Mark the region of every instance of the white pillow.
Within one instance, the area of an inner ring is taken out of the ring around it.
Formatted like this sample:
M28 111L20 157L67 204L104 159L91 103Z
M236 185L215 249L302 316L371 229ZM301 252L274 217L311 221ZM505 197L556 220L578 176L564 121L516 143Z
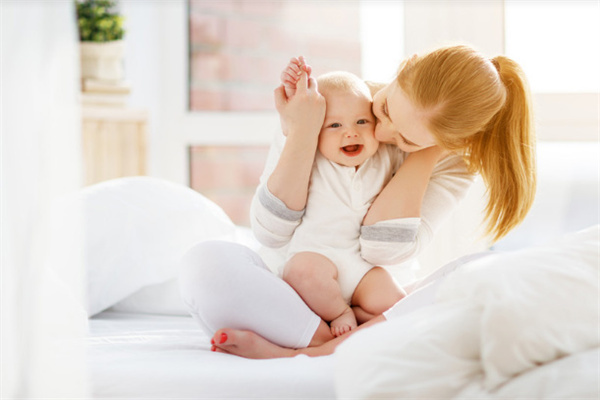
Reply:
M177 278L165 282L144 287L135 293L127 297L113 306L110 310L121 312L151 314L185 316L190 316L189 310L181 298L180 287ZM227 237L223 238L246 246L257 251L260 245L253 236L249 228L236 226L235 233L231 238Z
M566 236L560 241L546 246L487 257L468 265L450 276L440 291L439 302L445 302L468 298L483 308L481 324L481 359L485 375L484 382L486 389L493 390L518 374L561 357L600 346L598 329L599 303L599 226L594 226L584 231Z
M67 200L74 206L81 206L84 211L85 253L85 265L87 276L87 292L88 298L86 308L89 316L93 316L146 286L165 282L177 277L177 265L184 252L195 244L203 240L231 238L234 233L235 226L221 208L200 194L185 186L150 177L132 177L112 180L97 184L84 189Z
M120 312L150 314L163 315L190 316L188 309L181 297L179 284L177 278L162 283L146 286L112 306L109 310Z

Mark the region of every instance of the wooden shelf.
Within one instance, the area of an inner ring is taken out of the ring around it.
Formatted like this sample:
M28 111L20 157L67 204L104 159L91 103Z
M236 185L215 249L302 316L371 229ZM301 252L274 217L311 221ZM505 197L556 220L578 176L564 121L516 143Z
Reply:
M82 115L83 149L85 171L85 184L89 185L103 181L120 177L146 175L147 151L147 135L148 115L146 110L116 107L82 106Z

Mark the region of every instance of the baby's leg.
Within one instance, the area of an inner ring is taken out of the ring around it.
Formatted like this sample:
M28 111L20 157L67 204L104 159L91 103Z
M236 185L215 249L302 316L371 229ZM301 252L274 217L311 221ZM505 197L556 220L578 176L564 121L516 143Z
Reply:
M364 323L376 316L380 315L406 296L405 292L398 284L388 271L380 267L374 267L362 278L354 292L352 299L352 303L357 318L360 323Z
M337 337L355 328L357 324L354 314L349 306L343 299L337 279L337 268L329 259L322 255L310 252L303 252L295 255L289 260L284 269L283 279L291 285L313 311L327 321L331 321L331 331Z

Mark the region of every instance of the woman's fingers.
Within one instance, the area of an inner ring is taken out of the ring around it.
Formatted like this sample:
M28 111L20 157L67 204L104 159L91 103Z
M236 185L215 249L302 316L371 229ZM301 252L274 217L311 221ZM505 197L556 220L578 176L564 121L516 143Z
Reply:
M311 76L308 80L308 88L313 91L318 92L318 85L316 79L312 77Z
M308 85L309 85L306 72L302 72L296 84L297 93L305 93L308 89Z
M277 110L280 111L283 106L287 103L287 97L285 93L285 89L284 85L280 85L274 90L274 94L275 104Z

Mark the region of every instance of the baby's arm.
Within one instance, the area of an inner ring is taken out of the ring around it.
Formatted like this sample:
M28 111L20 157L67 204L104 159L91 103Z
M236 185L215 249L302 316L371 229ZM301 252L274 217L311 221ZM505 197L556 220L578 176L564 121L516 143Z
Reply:
M296 85L303 70L307 72L309 78L311 74L311 67L307 65L305 60L303 56L291 58L286 68L282 71L281 76L281 81L284 86L286 97L289 99L295 94L296 90Z

